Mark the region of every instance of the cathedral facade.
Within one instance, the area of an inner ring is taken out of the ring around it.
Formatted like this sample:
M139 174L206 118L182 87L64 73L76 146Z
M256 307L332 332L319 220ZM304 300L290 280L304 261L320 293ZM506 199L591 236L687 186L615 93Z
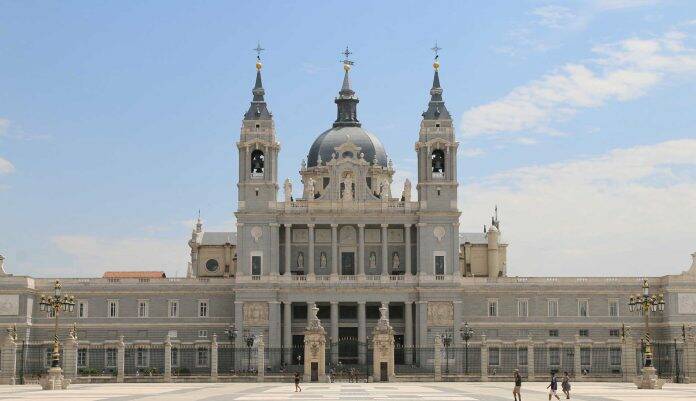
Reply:
M461 233L459 227L457 161L458 147L452 118L445 104L436 59L430 97L414 142L417 159L417 183L405 182L403 188L393 188L394 167L378 137L363 128L357 113L358 99L350 81L351 63L345 62L343 82L335 101L338 113L331 126L314 140L300 170L301 183L282 180L278 173L278 156L282 147L262 87L262 64L258 61L252 102L243 119L238 143L238 177L237 232L207 232L199 218L190 238L191 256L187 278L171 278L140 272L116 272L101 278L61 278L63 291L75 295L76 310L62 315L62 329L77 322L81 344L106 344L120 338L141 343L160 343L166 338L182 344L206 343L233 330L240 334L231 340L242 346L251 333L271 348L290 349L302 344L310 305L316 304L330 344L349 338L365 344L378 319L380 306L386 306L398 348L432 347L435 336L450 337L456 347L464 341L459 332L465 322L475 330L472 341L594 342L617 345L627 325L637 339L643 329L643 317L630 313L628 302L647 279L651 289L664 295L665 311L650 318L654 338L669 340L678 336L683 326L696 323L696 261L682 273L659 277L509 277L507 273L507 245L501 238L501 226L496 215L482 233ZM39 311L39 297L53 290L54 279L5 274L0 279L0 326L16 325L20 340L49 342L53 336L51 316ZM348 360L359 356L354 348L339 349L336 358ZM294 364L294 356L288 355L283 363Z

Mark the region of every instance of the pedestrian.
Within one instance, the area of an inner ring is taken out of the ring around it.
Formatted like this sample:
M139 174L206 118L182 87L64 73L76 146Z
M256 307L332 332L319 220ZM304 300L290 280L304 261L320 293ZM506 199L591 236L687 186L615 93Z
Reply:
M562 380L562 390L565 395L566 395L566 399L570 399L570 393L571 387L569 375L567 371L564 371L564 376Z
M294 377L295 388L295 392L301 392L302 390L300 386L299 385L300 381L300 377L298 372L295 372Z
M547 387L549 390L549 400L551 400L552 396L555 396L557 400L560 400L560 398L557 394L557 380L555 372L551 372L551 381L549 385Z
M522 401L521 393L520 390L521 390L522 378L519 372L519 370L515 369L514 372L514 378L515 382L513 392L513 396L515 401Z

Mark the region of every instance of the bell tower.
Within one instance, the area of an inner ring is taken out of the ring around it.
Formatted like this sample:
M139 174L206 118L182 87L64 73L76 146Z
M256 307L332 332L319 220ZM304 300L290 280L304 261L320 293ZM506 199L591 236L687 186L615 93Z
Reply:
M252 91L253 97L250 106L243 118L239 142L237 144L239 154L238 211L263 211L273 207L277 197L278 186L277 171L277 162L280 145L276 140L274 121L265 101L265 91L262 84L261 72L262 66L260 58L261 47L257 45L256 76L255 84Z
M417 188L421 210L452 211L457 211L457 154L458 142L456 142L452 118L446 107L442 96L443 90L440 84L439 74L440 62L436 51L441 49L435 46L436 56L433 64L434 70L434 76L427 110L422 114L423 118L420 126L419 139L415 146L418 160L418 181Z

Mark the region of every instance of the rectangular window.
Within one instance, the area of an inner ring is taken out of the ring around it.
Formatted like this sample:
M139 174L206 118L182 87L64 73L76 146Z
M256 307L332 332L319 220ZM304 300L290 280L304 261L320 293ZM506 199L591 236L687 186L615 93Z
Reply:
M500 350L501 349L493 347L495 348L489 348L489 366L498 366L500 363Z
M198 315L200 317L205 318L203 317L208 317L209 313L208 304L208 300L199 300Z
M589 315L589 301L586 299L579 299L578 302L578 316L583 317L588 317Z
M579 332L579 336L582 337L589 337L589 330L587 329L580 329Z
M209 353L208 348L198 348L197 351L196 366L199 367L207 367L208 365L208 357Z
M201 338L207 338L208 336L208 331L206 330L199 330L198 333L198 337Z
M549 330L549 337L559 337L559 331L556 329L553 329Z
M552 366L560 366L560 348L549 348L549 365Z
M444 275L445 273L445 256L443 255L436 255L435 258L435 275Z
M147 300L139 300L138 303L137 316L140 318L147 318L149 314L149 301Z
M621 348L611 348L610 351L610 364L616 366L621 365Z
M87 365L87 352L88 350L84 348L80 348L79 350L78 348L77 359L77 366L80 367L86 367Z
M117 349L111 348L107 348L105 354L105 367L109 368L113 368L116 367L117 363Z
M558 317L559 315L558 299L549 299L548 302L548 317Z
M609 336L612 337L619 337L620 335L620 330L618 329L610 329L609 332Z
M149 349L143 348L137 348L136 353L136 367L141 368L150 366L149 365Z
M168 314L170 318L175 318L179 317L179 301L177 300L170 300L168 305L168 309L169 313Z
M118 317L119 313L119 305L118 300L108 300L107 303L107 316L110 318L114 318Z
M178 367L179 365L179 352L178 348L173 348L175 347L171 348L171 363L173 367Z
M619 301L615 299L611 299L613 300L609 300L608 307L608 312L610 317L618 317L619 315Z
M590 366L591 360L591 349L589 348L581 348L580 351L580 362L581 366Z
M84 318L88 317L88 305L87 301L78 301L77 309L78 311L78 318Z
M488 300L488 316L491 317L497 317L498 315L498 300L496 299L494 300Z
M518 311L518 317L528 317L528 300L526 299L520 299L519 298L517 307Z
M261 275L262 259L263 258L259 255L252 255L251 260L252 275L257 276Z
M518 348L518 364L522 366L524 366L528 364L528 349L526 348Z
M177 338L178 334L177 330L169 330L168 333L168 335L170 339L174 339Z

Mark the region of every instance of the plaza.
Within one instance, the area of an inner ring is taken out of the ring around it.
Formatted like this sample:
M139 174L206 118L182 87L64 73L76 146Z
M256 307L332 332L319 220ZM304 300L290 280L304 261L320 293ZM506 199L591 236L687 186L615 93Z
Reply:
M316 401L342 400L459 401L502 401L511 399L511 383L444 383L425 382L421 383L395 383L361 384L344 383L322 384L302 384L303 391L295 394L292 383L265 383L261 384L243 383L206 383L131 384L73 385L68 391L44 392L37 386L0 386L0 400L20 400L24 401L39 400L130 401L144 400L191 401L221 401L225 400L248 401L270 401L293 400ZM624 383L605 383L587 382L574 384L571 399L583 401L645 401L654 400L657 393L646 390L637 390L634 386ZM674 401L686 401L696 399L696 384L684 385L673 385L669 384L659 394L659 399ZM523 400L547 400L546 382L541 382L523 383Z

